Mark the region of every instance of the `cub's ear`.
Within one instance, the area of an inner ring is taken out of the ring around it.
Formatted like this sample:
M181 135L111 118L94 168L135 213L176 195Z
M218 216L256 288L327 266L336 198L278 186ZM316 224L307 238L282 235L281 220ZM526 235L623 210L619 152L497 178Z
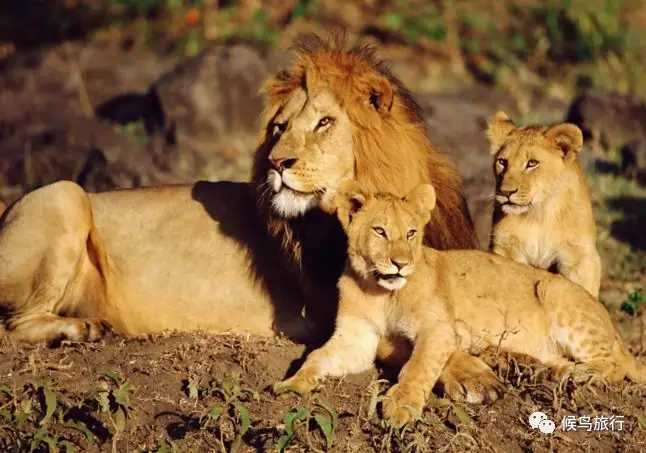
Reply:
M436 195L434 187L429 184L421 184L409 192L404 198L405 201L413 205L415 210L423 218L423 224L426 224L430 220L431 212L436 206Z
M335 196L334 203L338 217L344 229L348 227L353 217L363 206L366 200L366 196L361 189L359 182L355 180L351 180L345 182L340 185Z
M554 142L558 148L562 150L564 159L568 161L573 160L578 152L580 151L583 144L583 135L580 129L576 125L568 123L562 123L549 128L545 133L545 137L546 137Z
M378 113L383 114L388 113L392 107L394 96L393 87L388 79L380 75L372 75L366 78L365 84L366 88L365 92L368 96L366 100Z
M516 127L512 120L502 111L499 111L488 119L488 124L487 135L490 141L491 147L491 154L497 153L507 137Z

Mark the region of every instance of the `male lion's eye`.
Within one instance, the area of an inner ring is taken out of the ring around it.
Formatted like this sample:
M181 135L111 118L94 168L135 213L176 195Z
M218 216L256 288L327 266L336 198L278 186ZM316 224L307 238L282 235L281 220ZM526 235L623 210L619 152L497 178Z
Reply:
M407 239L409 240L413 239L416 235L417 231L413 229L411 230L409 230L407 234Z
M378 235L382 237L387 238L387 237L386 233L384 229L380 227L373 227L373 231Z
M316 128L315 126L315 130L318 130L322 128L331 124L335 120L331 117L327 116L325 117L324 117L318 122Z
M529 159L526 165L526 168L532 168L538 166L539 162L538 161L534 159Z
M507 159L502 158L498 158L496 162L503 167L506 167L507 163Z

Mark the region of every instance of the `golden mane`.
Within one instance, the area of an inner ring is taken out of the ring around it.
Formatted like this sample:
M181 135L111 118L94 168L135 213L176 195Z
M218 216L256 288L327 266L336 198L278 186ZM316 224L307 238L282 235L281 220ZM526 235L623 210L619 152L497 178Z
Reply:
M436 189L438 196L437 207L426 229L427 244L438 249L477 248L477 241L462 192L461 181L456 169L447 157L434 150L427 136L422 110L408 89L390 73L386 62L378 58L375 47L367 43L359 43L346 50L344 35L336 35L325 41L314 34L299 39L293 47L294 57L291 67L269 78L262 90L267 102L263 120L265 126L255 158L252 179L260 209L268 218L269 234L280 239L292 256L299 262L301 245L296 239L297 234L294 230L294 220L287 220L274 215L262 193L262 182L269 167L267 157L273 144L268 130L273 120L294 90L303 89L308 92L323 86L331 90L357 128L354 140L357 179L366 192L388 192L403 196L412 188L421 183L431 183ZM310 228L324 228L319 217ZM301 225L308 222L296 219Z

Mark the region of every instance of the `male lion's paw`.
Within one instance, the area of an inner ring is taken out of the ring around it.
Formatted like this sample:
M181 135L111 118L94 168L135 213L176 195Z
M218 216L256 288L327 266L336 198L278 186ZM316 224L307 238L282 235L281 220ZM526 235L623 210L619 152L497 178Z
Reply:
M396 428L400 428L407 424L413 416L419 416L424 408L425 400L423 392L404 387L399 384L396 384L390 388L386 394L386 398L382 404L383 413L384 417Z
M279 395L289 391L293 391L302 394L310 393L317 385L317 380L315 376L307 372L301 372L299 371L292 377L276 383L272 386L272 390L275 395Z
M102 338L107 334L113 332L111 324L104 320L100 319L89 319L85 321L85 341L96 341Z

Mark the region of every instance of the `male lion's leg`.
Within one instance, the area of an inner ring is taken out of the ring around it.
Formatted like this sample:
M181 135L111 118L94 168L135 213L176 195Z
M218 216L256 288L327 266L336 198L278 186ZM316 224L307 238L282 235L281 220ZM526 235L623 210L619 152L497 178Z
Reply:
M51 341L63 339L78 340L96 339L106 329L99 321L62 317L57 315L63 314L89 316L100 316L100 306L105 297L104 269L106 259L93 223L90 201L83 189L75 183L64 181L44 187L26 195L5 214L0 230L0 302L5 326L12 337L29 342Z
M106 332L110 327L105 321L95 318L87 319L64 317L48 313L43 314L25 315L18 317L12 317L8 324L8 329L11 333L12 338L29 343L48 342L59 340L84 341L94 341L103 337Z

